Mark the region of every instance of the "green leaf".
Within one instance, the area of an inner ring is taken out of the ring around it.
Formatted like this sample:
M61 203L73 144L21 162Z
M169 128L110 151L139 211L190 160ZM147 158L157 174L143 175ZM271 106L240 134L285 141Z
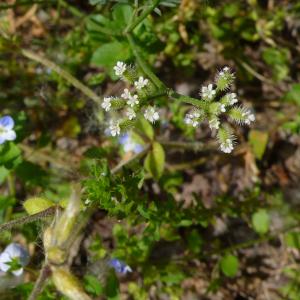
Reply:
M107 278L107 283L105 287L105 294L109 299L112 298L118 297L119 293L119 283L117 278L114 272L110 272Z
M196 254L199 253L203 245L203 240L202 238L196 229L194 229L188 234L187 239L189 248L192 252Z
M9 170L4 167L5 166L0 166L0 184L2 184L8 175L9 174Z
M98 4L102 5L107 4L105 3L109 0L89 0L89 3L92 5L98 5Z
M91 59L91 63L97 66L101 66L110 67L114 66L117 62L118 61L123 61L127 60L130 56L130 52L129 47L127 43L122 43L115 41L116 42L107 43L99 47L93 54Z
M298 82L297 84L293 84L290 91L285 95L284 99L287 101L293 102L299 105L300 105L300 85Z
M152 125L144 118L142 117L137 120L135 128L136 128L136 131L142 134L148 138L148 139L153 140L154 135L154 131Z
M286 233L284 238L285 242L286 243L288 247L297 248L295 249L300 249L300 232L290 232Z
M144 166L145 168L154 178L159 179L161 176L163 172L165 163L165 153L163 148L159 143L155 142L152 144L152 148L146 157L144 162Z
M35 214L43 211L50 207L54 206L56 204L51 201L47 199L43 198L35 197L34 198L30 198L26 200L23 204L24 207L26 211L29 215Z
M268 140L268 132L257 130L251 130L249 133L249 142L252 148L254 154L257 159L261 160L265 152L267 146Z
M85 289L89 292L96 296L100 296L103 292L103 287L98 279L94 276L90 275L86 275L84 278L85 284Z
M133 10L131 6L127 4L118 3L113 7L113 11L112 16L113 14L114 23L116 23L120 29L126 27L130 21L133 13Z
M260 234L264 234L268 232L269 229L270 219L269 215L266 210L262 209L260 209L260 210L253 214L252 217L252 224L255 231Z
M226 254L221 260L220 263L220 267L222 271L225 276L232 277L236 276L237 272L238 272L239 264L238 258L235 256L230 254Z
M21 151L18 147L18 146L13 143L9 142L8 142L1 146L0 147L0 167L1 165L8 169L12 169L16 167L17 165L21 163L22 160L21 155Z
M280 81L286 78L289 72L288 60L289 54L289 50L285 48L268 48L264 50L263 55L262 55L264 60L272 69L273 76L276 81Z

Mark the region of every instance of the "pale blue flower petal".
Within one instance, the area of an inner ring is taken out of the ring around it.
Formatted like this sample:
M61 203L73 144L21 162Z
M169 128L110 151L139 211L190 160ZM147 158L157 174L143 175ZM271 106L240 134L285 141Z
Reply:
M14 120L9 116L5 116L1 118L0 119L0 126L4 127L7 130L11 130L14 126Z
M132 272L132 269L127 264L123 262L118 259L112 259L107 263L113 268L114 268L117 273L126 274L129 272Z

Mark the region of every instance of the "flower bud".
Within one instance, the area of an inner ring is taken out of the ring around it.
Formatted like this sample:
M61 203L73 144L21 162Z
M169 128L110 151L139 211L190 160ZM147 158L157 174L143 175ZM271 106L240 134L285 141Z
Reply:
M52 276L53 282L57 289L65 296L71 300L91 300L91 299L85 292L80 282L67 268L63 267L53 267L51 268L52 272Z

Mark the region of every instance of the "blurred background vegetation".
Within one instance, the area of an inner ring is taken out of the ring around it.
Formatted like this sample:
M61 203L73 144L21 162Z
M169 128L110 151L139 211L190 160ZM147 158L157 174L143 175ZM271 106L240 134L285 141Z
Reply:
M74 273L84 278L85 289L96 299L236 299L287 299L300 300L299 262L300 258L300 184L300 2L284 0L235 0L231 1L171 0L163 1L135 32L144 57L151 65L156 74L166 85L183 94L197 96L201 85L212 80L216 71L228 64L236 73L236 91L240 100L254 109L257 121L249 128L237 129L239 143L232 155L225 155L215 148L206 124L196 130L187 129L182 120L187 107L160 98L156 103L165 113L166 121L155 127L155 132L167 153L165 171L158 181L147 177L140 163L108 183L101 179L85 181L85 185L91 199L101 199L100 208L93 216L82 238L81 245L72 265ZM70 195L70 184L89 169L96 176L128 155L118 145L117 141L106 136L104 132L106 119L95 103L51 68L28 58L24 50L45 57L75 77L100 97L118 93L125 87L114 75L113 67L119 59L134 64L136 60L126 39L118 35L126 26L132 13L134 1L82 0L53 0L44 1L13 0L0 2L0 99L1 115L10 114L16 122L17 142L3 145L0 149L0 223L25 215L22 205L25 199L36 196L44 197L56 203L61 203ZM0 234L2 248L12 240L27 245L32 257L23 282L7 290L0 282L0 299L26 299L31 291L43 258L41 243L42 222L36 222ZM108 253L127 262L133 270L131 274L111 280L110 289L103 287L99 279L102 275L101 260ZM49 282L43 294L37 299L64 299Z

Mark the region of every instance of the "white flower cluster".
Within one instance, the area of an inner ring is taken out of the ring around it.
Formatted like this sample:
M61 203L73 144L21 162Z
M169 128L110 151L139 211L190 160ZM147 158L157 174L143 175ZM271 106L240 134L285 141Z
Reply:
M126 108L124 114L129 121L134 120L137 116L141 109L139 107L141 99L140 99L144 94L146 90L147 86L149 86L149 80L140 75L136 80L132 82L135 89L136 93L134 93L127 88L125 88L120 98L114 97L105 97L102 102L101 106L107 113L111 110L116 107ZM123 78L123 79L129 77L129 68L124 62L118 61L114 69L116 76ZM159 114L155 107L151 106L147 106L144 110L143 114L146 119L152 123L159 120ZM116 136L120 135L122 122L119 120L111 120L109 124L109 131L112 136Z
M249 110L245 111L242 115L243 115L244 118L245 116L245 124L250 125L252 121L253 123L255 120L255 115L250 111Z
M195 110L190 113L186 114L184 121L187 125L192 125L193 127L197 127L199 123L199 119L201 115L200 111L199 110Z
M231 153L233 149L233 140L232 140L228 138L229 139L227 139L222 143L221 143L220 147L221 151L223 151L225 153Z
M184 122L190 126L197 127L202 120L207 120L210 129L218 132L218 136L221 152L230 153L233 149L233 145L234 137L231 133L228 126L224 127L221 122L221 115L227 116L230 120L240 124L244 124L249 125L255 121L255 116L251 111L241 106L239 107L235 105L238 103L237 94L232 92L228 91L234 80L234 75L229 67L225 67L215 76L215 82L201 88L201 100L199 100L199 105L197 109L194 109L185 116Z
M203 99L208 100L212 100L216 94L216 90L213 89L213 84L209 84L208 86L203 86L201 90L201 94L203 98Z

